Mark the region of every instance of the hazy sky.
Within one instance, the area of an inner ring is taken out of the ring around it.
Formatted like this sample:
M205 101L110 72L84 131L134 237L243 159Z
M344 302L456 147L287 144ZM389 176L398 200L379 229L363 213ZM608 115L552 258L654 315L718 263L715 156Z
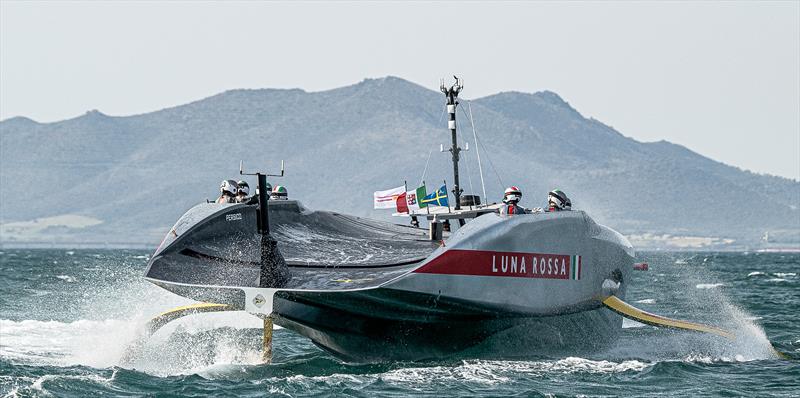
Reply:
M669 140L720 161L758 172L800 179L800 1L763 2L531 3L403 3L111 2L44 2L26 3L0 0L0 119L23 115L44 123L74 117L94 108L111 115L129 115L181 104L234 88L295 87L316 91L355 83L366 77L398 76L437 90L439 79L456 73L467 81L463 97L474 98L505 90L529 91L554 90L584 115L595 118L640 141Z

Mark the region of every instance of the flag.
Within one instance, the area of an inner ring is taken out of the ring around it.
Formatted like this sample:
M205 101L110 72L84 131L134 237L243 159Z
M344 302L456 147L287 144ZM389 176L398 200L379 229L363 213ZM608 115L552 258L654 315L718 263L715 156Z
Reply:
M426 196L421 200L421 204L426 206L430 205L449 206L448 197L445 185L442 185L437 191Z
M397 195L396 204L397 212L400 213L407 213L409 212L409 208L407 202L406 203L407 192L403 192L403 193L398 196Z
M397 207L396 203L397 197L401 194L405 193L405 186L400 186L395 188L383 191L375 191L373 195L374 199L374 209L394 209Z
M581 271L582 265L581 256L577 255L572 255L570 261L571 259L570 266L570 272L571 274L570 279L576 280L580 280L581 275Z
M427 207L427 204L420 202L427 195L425 186L421 186L415 190L406 192L406 204L410 210L416 210Z

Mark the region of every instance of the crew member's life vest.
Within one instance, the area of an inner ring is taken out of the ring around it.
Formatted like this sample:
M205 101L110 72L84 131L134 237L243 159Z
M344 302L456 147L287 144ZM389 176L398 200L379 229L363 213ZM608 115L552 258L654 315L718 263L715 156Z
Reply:
M500 210L500 214L505 215L525 214L528 213L527 209L518 205L511 203L507 204L505 204Z
M221 195L217 200L216 203L221 204L233 203L233 202L229 196L225 195Z

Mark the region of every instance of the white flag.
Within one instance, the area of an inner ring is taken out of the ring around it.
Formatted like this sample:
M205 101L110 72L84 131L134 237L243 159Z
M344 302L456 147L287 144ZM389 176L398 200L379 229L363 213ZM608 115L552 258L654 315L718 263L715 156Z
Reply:
M399 187L383 191L374 191L374 209L396 209L396 201L397 197L405 192L405 186L399 186Z

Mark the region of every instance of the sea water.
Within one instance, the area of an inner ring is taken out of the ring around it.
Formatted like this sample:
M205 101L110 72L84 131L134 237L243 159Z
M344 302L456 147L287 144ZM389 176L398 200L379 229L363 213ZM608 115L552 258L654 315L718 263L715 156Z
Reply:
M260 364L261 320L243 313L201 314L171 323L150 338L131 356L130 349L139 339L142 325L154 314L192 302L153 286L142 279L149 252L127 250L0 250L0 396L42 396L65 397L104 396L398 396L800 396L800 254L764 253L640 253L638 260L650 263L649 271L634 271L626 300L645 310L666 316L718 325L738 334L735 341L698 333L660 329L625 320L622 335L614 346L586 357L536 357L523 360L492 360L464 359L430 362L362 364L343 363L290 330L278 329L274 335L274 359L270 365ZM778 358L773 347L791 359Z

